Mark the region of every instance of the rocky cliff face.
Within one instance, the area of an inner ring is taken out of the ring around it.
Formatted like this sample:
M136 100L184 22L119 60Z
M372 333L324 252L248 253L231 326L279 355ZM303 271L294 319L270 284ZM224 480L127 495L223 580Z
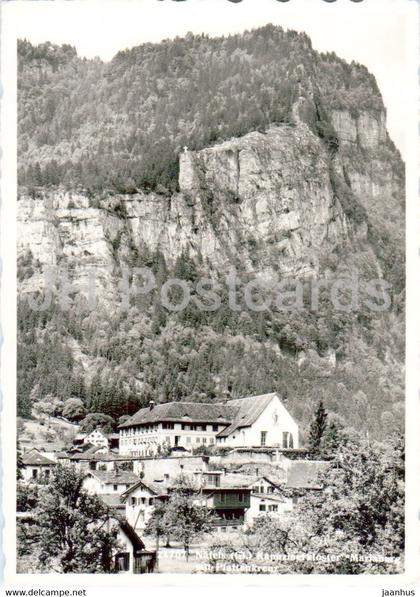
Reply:
M369 210L370 203L388 181L380 181L352 168L346 153L346 144L353 144L358 151L376 149L386 136L383 119L374 122L368 115L355 121L347 114L335 112L333 119L343 146L342 153L332 158L322 141L303 123L273 127L265 133L254 132L197 152L187 151L180 155L179 193L169 197L151 193L114 196L92 199L82 193L58 192L35 197L22 196L18 203L19 225L18 253L23 258L29 251L38 265L66 266L72 270L76 279L85 280L89 268L96 268L99 279L108 280L115 267L129 262L131 249L145 245L151 250L160 249L170 264L184 251L200 258L207 268L223 272L232 264L248 272L301 276L318 274L321 258L335 249L360 245L367 239L367 220L353 218L345 207L331 177L332 170L356 202L360 201ZM23 289L37 288L39 280L36 276L23 282Z

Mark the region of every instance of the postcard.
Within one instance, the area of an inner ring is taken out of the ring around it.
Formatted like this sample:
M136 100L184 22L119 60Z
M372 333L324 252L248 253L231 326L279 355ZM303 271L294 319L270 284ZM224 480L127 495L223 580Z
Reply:
M317 593L323 587L366 587L379 596L415 594L419 581L420 534L418 244L418 3L410 1L200 0L23 1L2 3L1 248L2 272L2 494L4 582L5 595L93 595L119 589L132 595L141 588L228 587L303 588Z

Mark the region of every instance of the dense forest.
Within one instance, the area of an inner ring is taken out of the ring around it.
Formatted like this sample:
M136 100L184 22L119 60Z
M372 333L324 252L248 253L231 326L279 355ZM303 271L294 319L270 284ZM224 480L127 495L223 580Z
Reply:
M220 140L267 128L274 123L290 122L292 105L299 95L314 97L319 114L307 113L308 123L334 142L334 133L323 105L330 109L344 107L355 114L365 109L380 112L383 106L374 77L360 64L343 62L333 54L318 54L312 50L310 39L305 35L269 25L260 29L223 38L189 35L157 44L146 44L118 53L110 63L79 58L74 48L67 45L59 47L47 42L35 47L29 41L20 41L18 46L19 68L19 183L30 188L61 185L97 192L102 190L129 193L141 189L152 189L162 193L176 190L178 181L178 155L186 144L191 150L200 149ZM322 88L323 103L317 98Z
M111 417L115 428L120 417L131 414L149 401L187 400L204 401L278 391L305 431L315 406L321 399L337 425L382 439L402 430L404 417L403 232L399 220L369 213L369 245L326 256L322 269L330 272L331 282L340 274L348 274L352 267L375 269L378 258L385 277L393 280L392 309L386 313L336 311L321 297L320 311L268 312L231 311L227 303L227 291L221 278L222 306L215 314L201 311L193 306L179 313L168 313L159 303L156 292L144 297L134 297L127 311L82 311L75 304L65 313L55 304L43 312L33 311L24 295L18 299L18 414L31 418L34 405L80 422L89 412ZM344 109L356 117L362 111L378 114L385 110L374 78L364 66L314 51L308 36L271 26L223 38L191 35L119 52L110 63L79 58L73 47L19 41L19 192L34 198L46 190L66 189L83 191L95 202L106 195L146 191L170 198L178 189L178 157L185 145L194 151L255 130L266 131L272 124L292 123L292 110L298 96L309 99L303 116L311 130L323 141L333 157L338 150L338 139L330 118L331 109ZM206 272L203 264L184 253L172 266L161 252L130 246L130 266L151 267L158 281L177 276L192 286ZM403 178L403 164L389 137L375 160L381 159L401 182ZM19 281L29 279L38 268L30 253L18 260ZM354 148L351 158L356 164L373 158ZM357 219L360 205L348 203L349 218ZM327 355L333 352L337 363L328 363Z

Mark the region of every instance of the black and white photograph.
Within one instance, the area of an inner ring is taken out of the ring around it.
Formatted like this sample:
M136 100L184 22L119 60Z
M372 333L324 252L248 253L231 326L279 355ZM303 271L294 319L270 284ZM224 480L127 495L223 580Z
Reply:
M2 548L16 588L20 579L39 579L108 577L110 583L141 585L148 576L173 579L180 575L215 577L301 577L376 578L376 587L407 587L401 579L417 570L420 504L406 487L411 462L413 484L419 478L418 410L407 410L418 398L418 385L407 385L407 334L418 333L417 323L406 317L410 233L418 213L408 205L419 197L407 195L407 164L416 153L417 121L409 116L418 88L410 88L409 42L418 12L417 2L230 0L35 1L3 2L2 11L13 43L2 58L14 71L15 138L8 149L16 149L15 169L2 168L2 263L8 303L2 302L2 428L8 439L3 444L5 535ZM417 428L410 448L407 426ZM407 531L418 544L408 550ZM8 143L3 126L2 153ZM15 287L6 284L12 271Z

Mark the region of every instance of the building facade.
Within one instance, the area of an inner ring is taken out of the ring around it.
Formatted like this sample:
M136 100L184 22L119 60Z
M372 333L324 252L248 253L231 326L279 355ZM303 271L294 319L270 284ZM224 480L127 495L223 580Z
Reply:
M120 427L120 454L143 457L164 454L175 448L190 452L195 448L202 446L241 447L258 447L275 446L285 449L298 448L298 426L276 393L272 393L219 403L201 403L175 402L155 405L152 401L148 408L143 408Z
M34 447L22 456L22 462L23 466L21 472L23 480L29 483L48 482L51 472L55 466L56 462L47 457Z

